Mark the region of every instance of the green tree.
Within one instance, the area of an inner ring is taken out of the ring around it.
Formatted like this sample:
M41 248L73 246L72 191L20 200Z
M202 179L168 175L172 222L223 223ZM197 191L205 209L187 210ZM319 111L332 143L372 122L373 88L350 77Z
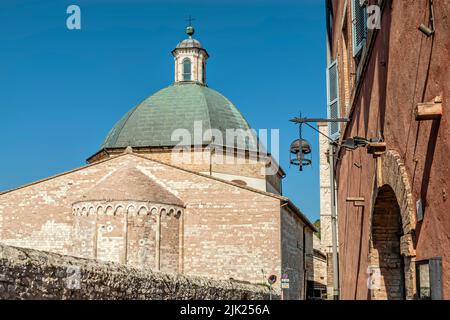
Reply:
M316 234L319 239L321 238L320 227L320 219L317 219L313 224L316 228L318 231L317 230Z

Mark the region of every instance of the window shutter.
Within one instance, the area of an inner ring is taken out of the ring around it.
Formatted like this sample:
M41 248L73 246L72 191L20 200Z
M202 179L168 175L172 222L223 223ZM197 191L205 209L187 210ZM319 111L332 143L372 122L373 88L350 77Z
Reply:
M441 257L437 257L435 258L431 258L429 262L430 282L430 287L431 299L434 300L442 300L443 298L442 287L442 259Z
M352 0L352 25L353 47L353 57L357 56L363 48L365 44L367 31L367 20L366 5L364 4L364 0Z
M442 273L442 257L435 257L428 260L418 261L416 263L416 276L417 298L420 300L443 300Z
M338 67L337 60L333 61L327 69L327 86L328 108L328 119L335 119L339 118L340 111L339 104L339 92L338 71ZM329 122L329 133L330 137L334 139L338 139L340 134L340 126L338 122Z

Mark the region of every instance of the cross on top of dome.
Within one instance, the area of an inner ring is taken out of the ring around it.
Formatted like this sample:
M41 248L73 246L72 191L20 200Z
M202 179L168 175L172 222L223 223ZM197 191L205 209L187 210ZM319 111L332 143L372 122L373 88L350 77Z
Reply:
M193 18L189 15L189 16L186 20L188 23L188 27L186 29L186 34L190 37L188 38L192 38L193 34L194 34L195 30L192 25L192 21L196 20Z

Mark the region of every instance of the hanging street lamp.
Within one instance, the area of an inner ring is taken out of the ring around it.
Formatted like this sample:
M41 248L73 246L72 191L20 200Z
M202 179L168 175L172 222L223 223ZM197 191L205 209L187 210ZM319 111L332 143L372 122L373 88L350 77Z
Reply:
M377 157L377 166L381 165L379 156L386 150L386 144L381 138L373 138L369 139L361 137L357 137L349 138L340 143L336 140L324 134L310 124L316 122L339 123L347 123L351 120L347 118L338 118L334 119L322 118L300 118L302 117L289 120L299 125L299 139L294 140L291 144L290 149L291 158L289 163L299 166L301 171L304 166L313 164L311 159L304 156L311 154L311 147L310 143L302 138L302 125L304 124L326 137L330 142L329 158L330 168L331 204L332 234L332 249L333 271L333 300L339 300L339 273L337 239L337 221L335 183L336 147L340 147L351 151L361 147L367 147L369 153Z

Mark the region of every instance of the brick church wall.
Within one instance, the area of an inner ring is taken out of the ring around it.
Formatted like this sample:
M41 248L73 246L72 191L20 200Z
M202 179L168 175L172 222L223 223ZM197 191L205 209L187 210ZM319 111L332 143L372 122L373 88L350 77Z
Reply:
M272 188L276 192L281 193L281 172L271 175L266 175L266 160L263 156L258 160L251 158L245 158L241 153L235 158L234 154L227 155L225 150L221 155L220 153L211 155L209 151L199 150L191 150L190 153L183 156L177 156L173 158L172 154L172 150L168 149L146 148L136 148L132 150L138 154L158 161L177 166L191 171L209 174L210 172L228 175L232 176L248 178L265 180L268 185L267 191L271 192ZM122 153L125 149L121 149L109 150L107 154L102 152L87 160L91 163L106 159L111 156L118 155Z
M145 269L154 269L156 261L155 260L156 232L157 220L155 215L149 215L147 216L138 216L128 222L129 229L128 236L129 249L127 255L127 264Z
M179 240L178 232L165 234L163 227L161 248L167 250L161 254L161 266L174 267L182 257L184 273L223 279L233 278L253 282L265 281L262 270L280 275L281 255L280 246L280 200L276 198L184 171L131 154L126 154L26 186L0 195L0 241L4 244L85 257L93 257L92 240L93 219L89 216L81 222L77 222L72 212L72 204L81 200L82 195L106 175L121 166L132 164L186 203L184 214L183 242ZM133 232L139 233L136 229L129 234L131 247L128 254L132 265L139 264L134 252L139 251L139 239ZM124 242L117 234L114 239L107 239L106 245L112 245L119 253ZM183 243L179 255L167 248L179 248L178 243ZM149 251L147 263L152 264L153 255ZM135 220L130 227L130 231L137 227L139 223ZM161 225L172 223L163 219ZM109 250L98 250L98 254L105 253ZM106 224L110 218L102 218ZM116 230L122 229L118 224Z
M179 223L179 219L172 216L166 214L161 216L161 270L164 271L178 272L179 268L179 252L180 242Z

